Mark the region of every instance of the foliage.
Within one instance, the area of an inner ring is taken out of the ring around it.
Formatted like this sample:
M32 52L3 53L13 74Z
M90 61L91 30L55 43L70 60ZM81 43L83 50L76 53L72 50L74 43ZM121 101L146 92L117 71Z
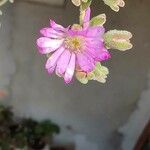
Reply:
M121 51L124 51L132 48L132 44L130 42L131 37L132 39L132 34L130 32L121 30L122 31L118 30L111 30L107 32L106 32L104 36L104 39L106 47L110 49L117 49Z
M49 120L46 120L39 122L36 121L31 119L22 119L16 120L15 121L14 116L10 108L7 108L3 106L0 106L0 148L4 150L7 150L19 148L23 149L25 147L29 146L31 147L35 145L39 147L39 143L43 143L40 145L41 148L52 138L53 134L58 134L60 131L59 126Z

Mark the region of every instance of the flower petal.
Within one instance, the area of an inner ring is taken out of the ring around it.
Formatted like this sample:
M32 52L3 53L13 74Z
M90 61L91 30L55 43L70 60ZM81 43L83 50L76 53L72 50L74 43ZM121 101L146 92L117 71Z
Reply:
M111 56L107 49L103 48L104 49L100 52L101 53L96 56L99 56L95 59L98 61L103 61L107 60L111 58Z
M47 69L48 73L51 74L54 72L56 65L52 66L51 68Z
M50 20L50 25L53 29L62 31L66 31L66 29L61 25L57 24L54 20Z
M49 48L39 48L39 52L42 54L50 54L48 53L52 52L56 50Z
M78 53L77 56L77 60L80 67L83 71L88 72L92 71L94 67L94 64L89 60L87 56L81 53Z
M70 60L71 54L69 50L65 50L60 57L57 63L56 72L61 75L63 75L64 74L66 70Z
M91 27L87 29L87 31L86 36L89 37L100 37L104 34L105 30L103 26L100 26L96 27Z
M56 39L60 38L59 39L64 37L64 33L60 31L57 31L52 28L44 28L40 30L40 33L46 37L53 38L58 38Z
M89 39L86 39L86 47L89 48L96 50L99 50L103 48L104 46L103 42L98 38L99 39L93 38Z
M76 57L74 53L72 53L69 64L68 63L67 69L64 76L64 80L67 84L70 83L73 77L75 69L75 65Z
M84 22L86 22L90 21L91 10L90 7L88 7L85 13Z
M107 49L103 48L105 47L99 49L95 49L93 48L87 47L86 52L87 50L87 53L91 55L92 59L93 57L95 61L103 61L109 59L111 57L110 54Z
M43 49L39 50L42 54L46 54L56 50L57 49L61 46L64 40L62 39L51 39L46 37L42 37L38 39L37 42L38 47L42 48Z
M84 28L87 28L89 26L90 22L89 23L90 19L91 10L89 6L85 12L84 21L83 19L83 24Z
M58 59L61 55L65 49L64 47L60 47L59 49L50 56L46 63L45 68L48 69L56 65Z

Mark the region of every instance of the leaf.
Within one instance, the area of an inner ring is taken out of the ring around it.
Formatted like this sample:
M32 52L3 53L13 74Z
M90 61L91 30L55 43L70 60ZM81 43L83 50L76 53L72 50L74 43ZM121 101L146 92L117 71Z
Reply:
M124 7L125 5L125 4L124 0L103 0L106 5L110 6L111 9L117 12L119 11L119 7Z
M109 73L108 67L107 69L104 65L103 67L100 63L97 63L94 71L93 71L95 75L95 79L93 79L99 82L103 83L107 82L106 81L107 76Z
M132 48L132 44L130 42L131 37L132 39L132 34L130 32L122 30L118 31L120 30L113 30L106 32L104 35L104 42L106 47L112 49L117 49L123 51L128 50Z
M105 14L101 14L91 19L90 24L92 26L103 26L103 25L106 21L106 15Z
M81 4L81 0L71 0L74 5L76 6L80 6Z
M87 84L88 82L88 80L86 76L86 73L82 72L79 71L79 73L77 70L76 75L77 80L83 84Z
M103 66L98 62L97 64L96 62L96 65L93 71L88 73L83 72L81 71L77 71L76 76L77 80L78 80L83 84L87 84L89 80L95 80L99 82L104 83L106 82L107 74L108 76L109 72L107 68Z

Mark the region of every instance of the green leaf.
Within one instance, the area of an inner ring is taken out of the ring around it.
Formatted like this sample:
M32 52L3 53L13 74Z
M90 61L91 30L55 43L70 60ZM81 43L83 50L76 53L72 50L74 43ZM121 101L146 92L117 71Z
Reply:
M131 37L132 39L132 35L131 33L127 31L117 30L113 30L106 32L104 35L104 42L106 47L112 49L117 49L123 51L128 50L132 48L132 44L130 42Z
M111 9L117 12L119 11L119 7L124 7L125 5L125 4L124 0L103 0L106 5L110 6Z
M83 84L87 84L88 82L88 80L86 76L86 73L82 72L81 73L80 71L76 73L76 76L77 80Z
M102 26L106 21L106 15L105 14L101 14L91 19L90 24L92 26Z
M74 5L76 6L80 6L81 4L81 0L71 0Z
M106 81L107 76L109 73L108 69L100 64L101 63L96 63L96 65L93 71L88 73L87 73L80 71L76 73L76 77L78 81L79 80L82 84L87 84L89 80L95 80L102 83L105 83Z
M107 74L108 76L109 72L108 67L107 69L104 65L103 67L100 63L97 63L95 68L93 72L95 75L94 81L95 80L99 82L104 83L106 82Z

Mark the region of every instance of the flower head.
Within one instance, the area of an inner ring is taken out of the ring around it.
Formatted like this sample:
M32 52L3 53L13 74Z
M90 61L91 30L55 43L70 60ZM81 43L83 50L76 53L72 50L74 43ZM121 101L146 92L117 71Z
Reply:
M50 74L54 72L55 71L57 75L63 77L66 83L69 83L72 79L74 75L75 71L79 69L86 73L92 72L95 68L97 62L105 61L106 60L110 58L110 55L108 51L104 46L103 35L105 30L103 26L90 26L90 8L88 8L85 14L83 24L82 26L78 25L74 25L70 27L65 28L62 26L57 24L53 21L51 19L50 23L50 27L44 28L40 31L43 36L44 37L40 37L37 41L37 44L39 48L39 52L43 54L48 54L49 57L46 63L45 67Z

